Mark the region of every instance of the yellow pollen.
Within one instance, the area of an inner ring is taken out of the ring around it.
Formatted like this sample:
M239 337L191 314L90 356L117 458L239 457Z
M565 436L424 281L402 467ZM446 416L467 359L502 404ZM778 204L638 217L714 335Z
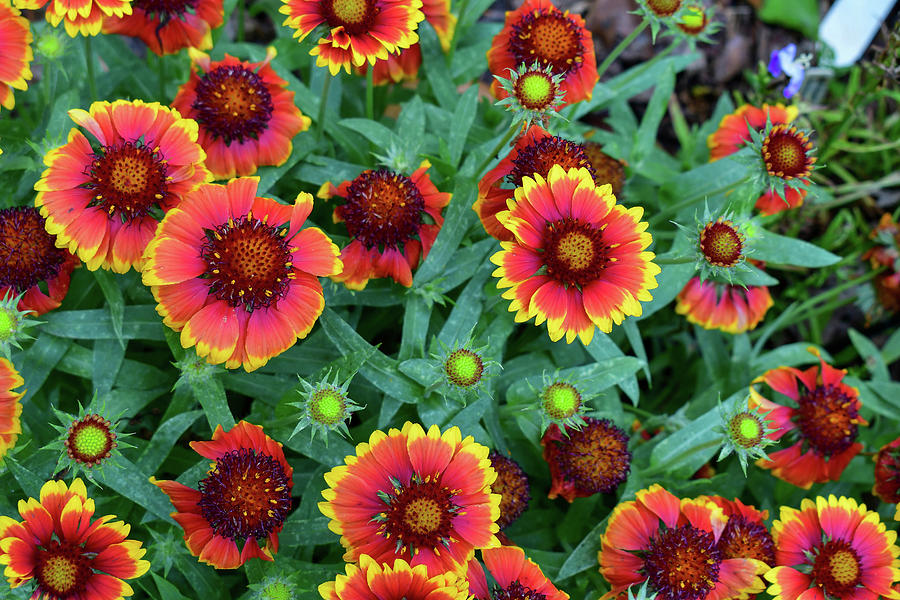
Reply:
M830 559L831 574L834 580L840 584L845 585L852 583L857 578L859 571L859 566L856 559L851 552L844 550L838 550Z
M404 521L414 533L423 534L429 533L435 531L441 525L442 510L436 501L430 498L417 498L409 503L405 510Z
M77 584L78 566L74 561L62 556L50 556L44 563L41 569L41 580L54 589L59 592L66 592L74 588Z
M365 19L367 12L367 5L366 0L335 0L332 5L332 8L336 17L345 22L355 24L360 23Z
M594 255L594 246L590 238L579 232L570 232L561 239L558 245L559 258L567 262L570 269L574 271L582 270L590 266Z

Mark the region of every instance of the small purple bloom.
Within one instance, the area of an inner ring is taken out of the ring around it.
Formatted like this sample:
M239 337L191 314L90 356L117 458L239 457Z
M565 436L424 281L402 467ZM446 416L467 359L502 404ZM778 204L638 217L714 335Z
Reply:
M784 98L790 98L798 92L803 82L805 74L805 70L808 65L809 59L807 55L802 55L797 58L797 46L792 43L779 50L772 51L768 68L769 72L776 77L780 76L784 74L789 78L789 82L783 91Z

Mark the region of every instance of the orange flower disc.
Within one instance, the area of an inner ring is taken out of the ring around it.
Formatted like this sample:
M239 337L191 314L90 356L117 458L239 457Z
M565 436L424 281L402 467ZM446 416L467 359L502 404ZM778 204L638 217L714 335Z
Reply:
M743 250L743 235L735 229L734 224L730 221L720 219L714 222L708 223L701 232L699 239L700 250L709 264L722 267L734 267L740 260Z

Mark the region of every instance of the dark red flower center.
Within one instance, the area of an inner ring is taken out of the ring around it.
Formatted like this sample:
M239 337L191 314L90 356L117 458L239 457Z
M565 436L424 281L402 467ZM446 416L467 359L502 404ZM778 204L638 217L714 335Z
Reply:
M460 348L450 353L444 362L443 368L446 375L450 382L457 386L467 388L476 384L481 380L484 370L484 363L480 356L474 351L464 348Z
M900 503L900 438L881 448L875 458L875 485L873 491L884 503Z
M743 250L743 237L734 226L732 221L720 220L708 223L701 232L699 239L700 250L709 264L722 267L734 267L740 261Z
M723 558L712 533L698 529L690 525L661 530L656 537L651 539L649 547L644 553L644 570L654 591L658 592L662 600L698 600L705 597L714 587L719 578L719 569Z
M508 182L516 187L521 186L524 176L534 178L536 172L546 179L551 168L558 164L566 171L572 168L586 168L597 183L594 169L582 145L556 136L548 136L528 145L520 150L513 162L513 168L505 178Z
M374 520L381 523L379 532L397 545L397 553L406 547L413 556L418 549L439 549L450 542L452 534L451 526L459 508L453 501L453 492L433 477L420 478L415 474L408 485L402 485L398 480L389 492L379 491L378 495L386 505L385 511L375 516Z
M235 140L242 144L246 138L258 139L259 135L267 129L274 109L268 85L257 73L241 65L222 65L200 77L196 87L196 97L192 105L194 111L193 118L216 139L221 137L227 146Z
M270 455L258 453L253 449L243 449L230 451L218 459L206 478L198 482L202 497L198 504L202 515L216 534L234 540L253 536L258 541L279 529L291 508L290 482L280 462Z
M547 275L559 282L568 285L575 285L582 287L596 280L610 262L609 253L611 248L604 242L602 230L580 220L567 217L560 220L547 223L544 232L544 263L547 268Z
M848 542L841 540L828 540L819 550L813 563L812 576L815 584L823 589L827 597L834 598L845 598L850 597L862 581L862 566L860 558L855 549Z
M762 154L767 172L772 176L776 176L788 180L794 178L805 178L811 173L812 167L816 159L809 154L812 145L807 136L793 127L786 125L775 125L762 143Z
M86 168L85 174L91 176L91 181L84 186L95 194L89 205L103 209L111 219L117 211L123 222L146 216L154 205L163 203L167 195L167 165L163 156L140 141L135 141L104 147L95 154L93 162Z
M417 236L422 222L422 215L425 205L424 198L415 184L409 177L382 169L376 171L368 170L359 175L348 187L346 203L338 208L338 214L346 223L348 232L367 248L397 248Z
M568 438L551 441L556 450L553 455L563 479L574 483L576 487L582 491L592 493L610 493L626 480L630 470L631 452L627 449L628 438L623 431L606 419L599 420L586 416L584 426L579 429L566 427Z
M759 560L769 565L774 565L775 555L775 546L772 536L763 524L750 520L740 515L733 515L729 519L720 537L717 545L723 560L735 558L749 558Z
M92 467L110 456L112 451L117 445L117 434L112 430L110 421L96 414L90 414L73 422L68 429L65 445L68 455L71 459L88 467Z
M133 0L133 7L142 10L151 17L156 16L160 21L163 26L172 18L182 18L186 14L192 14L196 12L196 5L199 0Z
M659 17L667 17L673 15L680 7L682 3L682 0L645 0L648 7L653 13Z
M381 9L374 0L322 0L321 5L322 15L330 28L343 27L346 32L351 35L361 35L371 30L374 24L376 16L380 13Z
M0 287L13 287L16 293L24 292L41 281L51 280L58 275L60 267L68 252L55 246L56 237L46 232L44 219L35 207L14 207L0 210Z
M36 591L56 599L63 600L74 597L80 597L93 573L90 565L90 561L83 553L83 548L74 544L52 540L46 547L37 549L36 566L34 571L38 584Z
M494 586L491 600L546 600L546 595L521 584L518 580L510 583L507 587L503 588L498 585Z
M551 65L554 73L565 74L574 69L579 68L583 60L584 49L581 39L583 30L572 18L555 8L535 10L524 15L513 25L509 43L509 49L515 59L516 64L533 64L536 60L542 66Z
M500 507L500 516L497 521L498 526L503 529L519 518L526 508L530 499L530 488L527 476L518 464L513 460L496 452L492 452L489 457L491 464L497 475L496 481L490 485L492 493L501 494Z
M210 293L234 307L241 305L248 311L270 306L284 295L293 276L291 257L292 249L285 238L287 231L285 226L275 227L254 217L252 213L237 219L232 219L213 230L206 230L206 240L201 248L201 257L208 267L204 275L208 282Z
M584 152L588 158L593 169L595 183L598 185L610 184L614 195L619 198L623 190L625 179L625 170L622 162L614 158L602 151L602 146L594 142L585 142L583 145Z
M793 418L802 436L815 452L823 456L830 456L844 451L854 443L858 433L859 416L857 402L838 387L832 385L818 387L802 394L797 401L799 405Z

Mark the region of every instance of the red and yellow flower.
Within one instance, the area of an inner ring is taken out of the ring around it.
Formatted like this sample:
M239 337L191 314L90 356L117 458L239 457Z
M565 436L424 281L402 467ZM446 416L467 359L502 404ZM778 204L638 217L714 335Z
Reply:
M122 274L132 268L141 270L144 262L143 251L157 229L158 221L152 214L157 208L166 211L178 204L187 193L210 177L203 163L206 155L197 143L197 123L158 103L118 100L114 102L94 102L89 112L78 109L69 110L69 117L98 140L94 146L78 128L71 129L66 144L49 152L43 159L47 168L35 186L37 193L35 203L46 220L46 232L56 236L56 246L66 247L83 261L90 271L103 267Z
M27 90L27 81L33 77L29 65L33 58L31 46L33 39L28 20L21 16L20 12L10 4L10 0L0 0L0 39L4 48L0 54L0 106L10 110L14 109L15 103L13 89Z
M352 66L361 66L366 63L375 64L376 59L387 59L388 55L409 47L418 41L416 30L425 16L422 11L422 0L282 0L285 4L278 10L287 16L283 24L296 30L293 35L301 42L319 25L326 25L330 32L310 50L310 55L317 56L317 66L328 66L331 74L336 75L342 67L349 73Z
M45 221L37 209L30 207L14 207L0 210L0 299L23 294L17 305L18 310L34 312L38 316L58 307L68 291L71 271L78 265L78 260L66 250L55 246L56 238L45 230ZM46 294L41 288L42 283L46 285Z
M373 66L373 84L382 85L390 82L397 83L406 80L415 80L422 62L422 57L420 45L417 41L408 48L400 49L399 54L389 53L386 59L377 59ZM423 0L422 10L426 20L434 27L444 52L448 52L455 30L457 19L450 11L450 0ZM360 66L354 67L357 73L364 76L369 68L369 64L365 63Z
M55 28L62 22L68 35L73 38L78 35L87 36L97 36L100 32L105 18L112 17L121 17L132 13L132 0L13 0L17 8L35 10L43 8L46 4L46 19Z
M488 234L502 241L513 241L516 237L496 219L497 213L508 209L507 201L514 196L514 188L521 187L524 176L533 177L536 172L546 179L553 165L558 164L566 171L571 168L584 168L588 170L596 184L601 185L608 182L597 180L595 171L583 145L552 135L538 125L532 125L517 141L507 156L502 160L479 181L478 197L472 207L477 214Z
M870 238L877 241L878 245L870 249L862 256L862 260L869 260L872 268L886 267L885 272L877 274L873 282L877 299L886 310L892 312L900 312L900 271L895 270L894 266L900 255L900 226L888 212L881 216L879 223L870 233Z
M494 598L534 600L568 600L570 595L557 589L542 572L539 566L526 557L522 549L514 545L481 550L482 559L494 582L493 595L491 593L484 570L478 561L473 558L468 563L467 576L471 592L476 600L490 600Z
M536 61L543 67L552 66L553 73L564 77L562 88L565 93L562 106L590 99L595 85L599 81L591 33L580 16L559 10L548 0L526 0L518 10L507 12L504 27L494 38L492 45L487 54L489 69L494 76L509 77L509 69L517 70L522 63L530 66ZM502 99L508 96L496 79L490 89L496 98Z
M636 500L619 503L609 518L607 529L601 537L601 549L599 553L600 571L613 588L603 598L616 597L632 585L648 582L650 590L661 600L710 600L743 599L764 589L764 584L758 576L769 568L756 559L741 557L727 557L718 545L727 522L722 509L708 499L679 499L655 483L649 488L637 492Z
M788 507L781 507L780 518L773 523L772 530L777 549L776 558L777 566L766 573L765 577L771 584L767 591L775 600L827 600L858 600L899 599L900 593L891 586L900 579L900 561L897 557L900 550L895 543L897 536L896 531L887 531L878 514L851 498L830 495L827 499L819 495L815 501L804 499L799 510Z
M0 459L15 445L21 430L20 418L22 410L21 399L25 395L25 390L17 392L13 391L24 384L24 380L8 359L0 357Z
M174 54L185 48L195 48L199 50L209 50L212 46L211 31L222 25L224 15L223 0L133 0L131 15L120 17L109 17L103 21L103 34L118 34L140 38L156 55Z
M768 514L767 510L759 510L752 506L746 505L738 499L728 500L719 496L701 496L700 499L708 499L721 508L728 520L717 543L717 547L722 553L725 558L748 558L760 561L769 566L775 565L775 545L771 534L765 524Z
M652 261L654 253L644 251L652 241L646 222L640 221L644 209L637 207L628 209L616 203L609 185L596 186L587 168L564 170L560 165L553 165L546 179L538 174L524 177L522 185L514 191L515 198L508 201L509 210L497 213L498 221L516 237L513 241L501 242L502 250L490 258L498 267L492 274L499 279L497 288L511 288L503 293L504 298L511 300L509 311L516 312L515 321L522 322L536 317L536 326L546 321L551 340L556 341L564 337L569 344L577 337L585 344L590 344L596 326L605 332L611 331L613 323L621 324L626 315L641 316L642 310L640 302L652 300L649 290L657 287L656 275L661 271Z
M167 214L147 250L143 281L151 290L158 303L157 309L166 325L181 333L181 343L186 348L196 346L197 353L213 364L225 363L226 368L244 367L248 372L257 369L307 335L324 308L323 289L317 277L339 273L342 265L338 257L338 249L320 229L313 227L300 230L313 208L312 196L302 191L292 205L285 205L268 198L256 197L258 178L237 178L224 185L204 184L188 196L180 206Z
M462 575L475 550L499 546L497 539L500 495L491 493L490 487L496 476L486 448L469 436L463 439L458 427L452 427L442 434L436 425L425 431L421 425L406 422L401 430L374 431L368 442L357 445L355 456L348 456L343 465L334 468L324 476L329 487L321 492L326 501L319 503L320 511L330 519L329 528L341 536L345 561L352 562L367 554L378 564L404 560L412 566L425 565L430 577L450 571Z
M359 558L359 565L349 564L345 565L346 575L339 573L334 581L321 584L318 589L323 600L380 600L388 598L401 598L407 600L469 600L469 586L465 578L459 577L452 572L440 573L429 576L427 567L422 564L411 566L405 560L397 559L391 564L385 563L381 565L368 555L363 554Z
M278 76L269 63L276 55L274 48L269 47L265 60L257 63L245 62L227 54L223 60L212 62L208 55L194 49L188 51L193 65L201 74L192 69L188 81L179 88L171 105L187 117L196 120L199 125L199 143L207 153L206 166L217 180L255 174L259 166L283 164L291 154L293 136L309 128L311 121L294 105L294 92L287 91L287 81Z
M140 577L149 569L150 563L141 559L145 552L140 541L127 539L131 527L110 514L92 521L95 508L93 499L88 499L85 484L77 477L69 487L62 481L49 481L42 486L39 499L19 500L18 509L22 522L0 515L0 564L6 565L4 574L13 589L35 579L37 585L32 597L57 600L83 598L93 600L119 600L134 593L130 585L122 580Z
M268 437L260 426L241 421L226 433L219 424L210 441L194 441L189 444L198 454L214 462L204 479L199 482L199 491L175 481L149 479L168 495L176 511L171 516L184 528L184 539L188 549L199 561L220 569L235 569L254 557L271 561L279 546L278 535L292 506L291 491L293 486L292 469L284 455L281 444Z
M699 277L693 277L676 297L676 313L684 315L689 321L706 329L717 329L727 333L738 334L754 329L763 319L769 308L774 304L767 287L763 286L743 286L720 283L711 280L701 281Z
M838 480L847 465L862 449L862 444L856 441L859 426L868 424L859 414L861 404L856 389L841 382L847 371L833 368L825 362L814 348L809 349L819 357L820 365L801 370L791 367L780 367L769 371L754 380L750 388L750 407L761 413L768 413L775 431L768 437L777 440L788 434L797 440L790 447L769 454L769 460L761 458L756 463L759 467L772 470L773 475L799 487L809 488L812 484ZM757 389L759 383L764 383L773 391L788 398L792 404L781 404L764 397Z
M751 140L750 129L761 131L765 130L767 121L774 125L789 124L798 117L798 109L794 106L785 107L781 104L771 105L765 104L760 108L746 104L740 107L734 112L723 117L717 130L708 136L707 143L710 150L710 161L715 161L738 151ZM773 190L767 190L756 202L756 207L763 215L771 215L801 205L808 192L804 189L786 188L784 197ZM809 183L804 178L804 183Z
M875 462L874 482L872 493L884 502L896 504L900 502L900 436L898 438L882 447L874 458Z
M427 173L431 163L425 161L410 177L384 169L364 171L352 181L345 181L338 186L326 181L317 193L320 198L327 199L337 196L346 199L346 203L334 208L333 219L335 223L344 222L352 240L341 252L343 271L331 278L335 281L342 282L350 289L362 290L371 278L391 277L394 281L409 288L412 284L412 271L428 254L443 223L442 209L450 202L451 194L438 191Z

